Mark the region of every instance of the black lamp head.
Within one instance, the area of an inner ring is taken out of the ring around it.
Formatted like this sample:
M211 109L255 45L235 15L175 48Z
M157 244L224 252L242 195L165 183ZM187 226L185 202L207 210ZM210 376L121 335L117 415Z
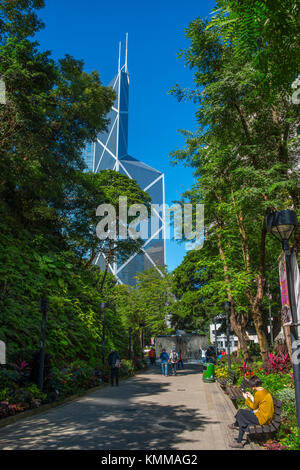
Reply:
M267 231L276 237L280 241L289 240L298 223L297 219L297 215L295 211L288 209L280 211L271 213L266 216L266 225Z
M224 303L223 301L223 306L226 312L228 312L231 308L231 302L227 301L225 301Z

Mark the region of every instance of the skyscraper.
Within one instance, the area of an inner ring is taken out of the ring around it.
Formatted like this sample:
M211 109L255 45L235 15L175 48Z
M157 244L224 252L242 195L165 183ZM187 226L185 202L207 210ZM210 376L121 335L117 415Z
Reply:
M116 98L108 116L109 124L106 132L99 133L96 142L87 144L83 154L87 167L87 171L98 172L107 169L112 169L126 175L130 178L136 180L140 187L151 196L152 204L158 204L160 208L153 208L151 220L152 230L143 242L142 253L130 256L124 263L109 265L110 272L115 276L119 283L134 285L136 274L146 269L153 267L162 275L160 267L166 265L165 252L164 175L163 173L132 157L128 153L128 123L129 101L129 75L127 67L127 37L126 40L126 49L125 64L120 67L121 45L119 55L118 73L108 85L114 89ZM94 262L103 269L105 262L104 254L100 254Z

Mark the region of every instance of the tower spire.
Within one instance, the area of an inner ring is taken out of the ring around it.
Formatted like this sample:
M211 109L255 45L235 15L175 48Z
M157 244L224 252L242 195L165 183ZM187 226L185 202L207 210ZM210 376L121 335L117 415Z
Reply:
M127 74L128 70L127 63L128 45L128 31L126 34L126 47L125 62L125 71Z

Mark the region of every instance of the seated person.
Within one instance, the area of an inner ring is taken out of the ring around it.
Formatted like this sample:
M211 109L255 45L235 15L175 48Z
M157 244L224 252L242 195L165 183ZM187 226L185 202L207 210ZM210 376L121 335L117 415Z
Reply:
M246 405L252 410L240 409L235 416L236 422L228 427L232 429L239 427L239 433L237 441L229 446L233 448L243 448L242 439L244 434L248 429L249 425L260 425L262 426L271 422L274 416L274 408L273 399L270 393L262 387L262 383L259 377L253 376L249 381L252 390L256 391L254 398L250 392L243 393Z

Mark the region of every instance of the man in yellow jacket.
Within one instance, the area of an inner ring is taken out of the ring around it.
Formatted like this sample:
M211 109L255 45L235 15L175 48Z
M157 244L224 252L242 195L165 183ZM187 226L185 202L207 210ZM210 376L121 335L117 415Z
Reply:
M239 433L237 442L230 445L230 447L237 448L243 448L242 439L244 434L248 429L249 425L260 425L262 426L271 422L274 416L274 408L273 399L270 393L262 387L262 383L258 376L253 376L249 381L252 390L256 391L254 398L250 392L243 393L245 400L245 404L252 410L242 409L239 410L235 417L236 421L235 423L228 426L232 429L239 428Z

